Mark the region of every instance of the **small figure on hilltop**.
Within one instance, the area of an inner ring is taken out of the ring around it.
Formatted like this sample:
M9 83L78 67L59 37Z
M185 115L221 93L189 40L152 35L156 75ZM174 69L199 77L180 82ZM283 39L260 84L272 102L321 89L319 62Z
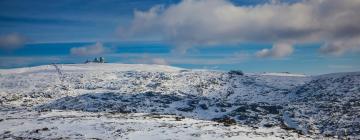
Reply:
M99 61L97 57L94 57L96 58L92 61L95 63L99 63Z
M85 62L86 63L106 63L105 58L103 57L98 57L100 58L95 57L93 61L91 61L87 59Z
M105 59L102 57L99 58L99 63L105 63Z

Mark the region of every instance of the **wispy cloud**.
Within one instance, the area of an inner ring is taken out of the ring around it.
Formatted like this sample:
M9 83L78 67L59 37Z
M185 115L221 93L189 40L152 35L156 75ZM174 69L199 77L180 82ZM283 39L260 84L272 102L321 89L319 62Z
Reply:
M17 33L10 33L12 34L1 35L0 38L0 49L9 50L11 50L19 48L23 46L28 40L27 38Z
M150 64L171 65L182 65L186 64L197 65L213 65L234 64L238 64L243 62L251 57L250 54L238 52L233 53L229 55L229 54L218 56L211 58L195 56L183 55L171 55L149 54L127 54L115 55L117 56L112 55L112 57L121 57L127 60L131 63L141 63Z
M156 56L148 54L138 54L134 57L137 57L135 58L130 59L130 62L134 63L149 64L165 65L169 65L169 63L163 58Z
M92 45L80 47L76 47L72 48L71 49L70 51L71 55L80 56L92 56L106 53L107 51L108 53L108 49L104 47L102 43L100 42L98 42Z
M356 37L354 38L350 38L338 40L333 41L325 43L320 49L320 52L327 54L329 54L333 55L338 56L342 55L347 52L360 52L360 37Z
M160 36L163 40L174 44L185 49L195 45L204 45L245 42L264 42L268 43L291 42L295 44L308 43L325 42L321 52L328 54L343 54L349 52L360 52L360 24L360 16L357 15L360 13L360 0L305 0L293 3L283 3L278 1L254 6L239 6L225 0L185 0L179 3L168 6L155 6L147 11L135 11L134 18L130 27L123 31L123 34L134 37L155 36ZM286 56L290 53L284 53L287 55L276 55L279 56ZM286 50L290 47L284 47Z

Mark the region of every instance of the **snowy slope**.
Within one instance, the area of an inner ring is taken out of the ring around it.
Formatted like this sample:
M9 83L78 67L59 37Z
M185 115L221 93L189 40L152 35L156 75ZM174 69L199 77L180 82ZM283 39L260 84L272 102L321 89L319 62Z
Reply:
M313 80L293 90L293 91L289 96L291 103L288 108L293 120L303 127L306 133L320 133L331 136L337 135L344 136L360 136L360 72L353 72L351 73L339 73L322 75L313 78Z
M52 114L56 110L63 110L56 116L60 118L72 111L85 115L85 120L80 119L78 123L99 120L86 114L95 113L100 116L126 114L155 114L164 115L173 118L183 116L200 124L213 121L221 123L226 126L231 125L252 130L248 133L242 133L236 134L242 138L256 137L291 138L302 138L306 137L319 138L325 136L335 137L340 136L358 136L360 132L349 124L359 124L359 119L345 119L347 117L358 118L359 77L359 73L333 74L313 77L295 74L282 74L275 73L235 75L231 73L216 71L182 69L168 66L154 65L106 64L74 64L70 65L49 65L25 68L0 70L0 93L1 113L6 117L14 111L23 113L30 111L30 116L37 114L31 111L39 111L45 114ZM335 113L335 111L324 111L317 113L320 109L312 104L332 103L332 95L345 100L336 106L341 107L347 106L352 112L343 117L344 123L334 122L330 125L325 123L319 116ZM223 138L225 134L237 131L226 127L209 127L205 129L216 129L218 133L211 134L205 133L203 129L193 130L192 126L187 129L182 130L179 135L187 135L188 139L195 138L190 131L199 131L200 138L214 137ZM146 125L157 131L166 131L153 126L158 125L155 120L143 119ZM27 132L16 132L5 135L13 137L21 135L38 137ZM134 138L139 128L131 128L137 131L126 133L126 138ZM19 117L25 123L39 123L44 122ZM266 135L252 134L266 128ZM15 128L14 122L0 121L0 125L4 122L7 126L11 125ZM73 118L80 118L76 117L64 120L64 124L69 124ZM6 134L1 132L8 128L0 128L0 138ZM103 117L102 121L111 122L110 118ZM84 125L90 131L95 128ZM340 134L344 129L346 129L346 134ZM163 138L176 138L176 134L174 137L168 136ZM132 122L128 117L123 120ZM334 128L334 124L342 124ZM305 114L312 111L313 115ZM352 98L358 99L352 103ZM111 131L117 130L111 126ZM171 129L166 134L173 133ZM192 123L184 122L185 124L192 125ZM239 137L230 136L234 139ZM125 125L130 127L131 123Z
M112 72L121 71L137 71L158 72L176 72L183 69L180 68L163 65L138 64L134 65L135 64L125 64L105 63L90 63L86 64L76 64L56 65L59 67L64 71L82 71L80 72L89 71L108 71ZM22 68L8 69L0 69L0 73L3 74L13 74L28 73L47 72L51 72L55 70L53 65L41 65L43 66L29 67Z

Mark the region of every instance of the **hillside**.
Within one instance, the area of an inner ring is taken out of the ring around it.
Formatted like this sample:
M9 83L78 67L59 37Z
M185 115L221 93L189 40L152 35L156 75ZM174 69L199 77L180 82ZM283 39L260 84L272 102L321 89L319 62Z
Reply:
M290 114L295 122L302 126L304 133L319 133L330 136L338 135L343 136L359 136L360 134L360 72L354 72L352 73L342 73L322 75L315 77L309 82L299 87L295 88L289 96L291 103L287 112Z
M360 135L359 128L360 124L359 115L360 73L352 73L332 74L317 76L306 76L294 74L280 74L276 73L239 75L220 71L194 70L157 65L103 64L76 64L72 65L49 65L25 68L0 70L0 101L1 107L0 138L11 137L56 138L63 137L66 131L81 133L70 138L99 138L111 131L111 138L120 138L141 139L136 137L136 133L145 132L144 127L148 128L149 134L155 139L175 138L179 135L190 138L237 139L267 138L271 137L275 139L319 138L326 137L356 137ZM16 130L21 126L15 124L19 121L30 126L34 125L40 127L37 133L33 133L32 126L24 130ZM99 125L100 130L91 137L85 134L95 131ZM70 127L74 121L82 128L74 129ZM117 129L116 123L125 124ZM49 126L54 126L59 125L56 129L50 129ZM50 130L41 131L44 126ZM77 132L82 129L86 129L86 132ZM13 130L8 132L9 127ZM162 132L163 136L157 132ZM51 136L47 135L51 132Z

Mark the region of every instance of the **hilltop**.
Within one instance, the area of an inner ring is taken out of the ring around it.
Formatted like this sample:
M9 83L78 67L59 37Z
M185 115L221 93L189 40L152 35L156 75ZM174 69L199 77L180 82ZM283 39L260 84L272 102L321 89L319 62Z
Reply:
M264 138L271 137L275 139L319 138L328 137L332 138L347 137L356 137L360 135L360 122L359 118L360 100L360 72L332 74L313 76L285 73L247 74L241 75L221 71L199 70L193 70L161 65L129 64L101 64L91 63L89 64L48 65L34 67L0 70L0 101L1 113L0 138L12 137L55 138L64 137L66 130L75 134L68 138L99 138L111 131L110 138L120 138L141 139L134 134L147 131L141 127L147 127L152 138L176 138L176 136L220 139L255 138ZM18 130L22 125L17 125L16 120L31 126L39 126L34 130L30 127ZM87 132L77 132L79 128L75 129L71 127L74 121L82 127ZM97 125L101 126L99 131L93 132ZM117 123L122 123L121 129L116 127ZM8 128L12 128L10 132L6 132ZM94 133L91 137L86 134ZM174 132L181 127L181 131ZM39 120L33 118L44 118Z

